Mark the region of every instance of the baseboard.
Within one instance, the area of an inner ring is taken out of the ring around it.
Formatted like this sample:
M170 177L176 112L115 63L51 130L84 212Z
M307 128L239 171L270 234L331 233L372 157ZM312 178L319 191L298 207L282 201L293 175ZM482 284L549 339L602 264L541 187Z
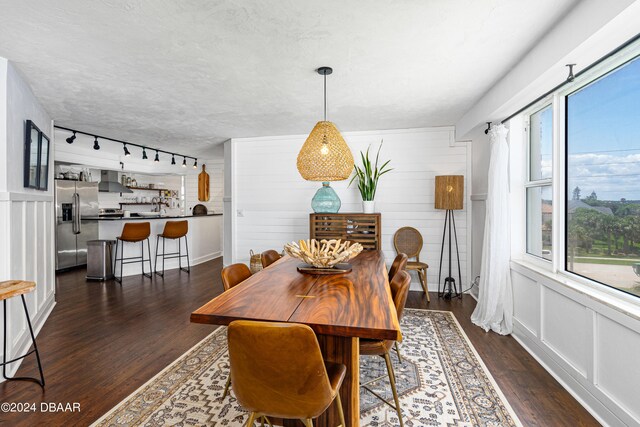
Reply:
M527 332L519 326L517 319L514 319L514 324L512 337L557 381L603 426L620 427L628 426L622 420L613 413L588 390L584 386L578 382L561 366L538 344L527 336Z
M54 293L51 293L45 304L31 320L36 338L56 304ZM30 334L25 322L25 327L20 337L16 346L16 350L10 355L13 357L27 353L32 344ZM10 376L14 376L24 359L15 362L8 366L7 373ZM4 382L4 378L0 379L0 383ZM27 359L31 360L31 356Z
M192 261L192 265L196 265L215 259L223 256L222 250L196 258L195 257Z

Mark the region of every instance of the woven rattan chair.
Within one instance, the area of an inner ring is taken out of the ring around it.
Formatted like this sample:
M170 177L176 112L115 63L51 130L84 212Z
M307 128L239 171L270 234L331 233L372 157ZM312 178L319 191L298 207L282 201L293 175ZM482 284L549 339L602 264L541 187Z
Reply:
M402 227L394 234L394 246L397 253L405 253L409 259L414 258L415 256L416 261L408 261L406 268L408 270L413 270L417 271L420 281L427 298L427 301L430 302L430 298L427 285L427 274L428 264L420 261L419 258L420 253L423 246L423 240L422 236L418 230L412 227Z

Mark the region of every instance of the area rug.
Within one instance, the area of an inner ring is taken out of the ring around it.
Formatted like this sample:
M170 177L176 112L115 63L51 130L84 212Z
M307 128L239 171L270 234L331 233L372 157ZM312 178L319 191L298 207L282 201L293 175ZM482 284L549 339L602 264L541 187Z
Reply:
M394 353L392 357L405 427L428 426L521 426L521 424L452 313L441 311L406 309L401 324L404 340L401 346L402 364ZM232 394L221 400L229 369L227 354L226 328L219 328L214 332L153 378L92 425L98 426L242 426L249 415L238 403ZM399 425L396 412L361 387L361 426L383 427ZM362 356L361 361L361 382L386 374L384 359L374 356ZM392 400L389 384L386 379L373 384L374 391Z

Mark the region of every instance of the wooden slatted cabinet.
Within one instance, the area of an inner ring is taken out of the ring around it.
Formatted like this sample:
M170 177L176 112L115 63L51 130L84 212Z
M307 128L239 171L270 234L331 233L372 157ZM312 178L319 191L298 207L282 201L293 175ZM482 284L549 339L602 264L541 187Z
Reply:
M381 250L381 213L370 214L358 213L312 213L310 216L310 237L318 240L327 239L338 239L347 240L360 243L365 250Z

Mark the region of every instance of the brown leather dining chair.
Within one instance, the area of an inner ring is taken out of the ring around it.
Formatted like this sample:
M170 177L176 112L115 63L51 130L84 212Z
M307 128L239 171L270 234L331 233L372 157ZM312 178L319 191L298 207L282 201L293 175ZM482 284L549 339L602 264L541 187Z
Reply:
M223 268L221 274L224 290L227 291L250 277L252 274L246 264L240 263L236 263ZM224 391L221 399L224 400L228 394L231 382L231 375L229 375L226 381Z
M360 345L359 347L361 355L371 355L382 356L385 360L388 375L391 387L395 405L392 404L371 390L368 385L374 382L381 380L384 376L373 379L360 385L378 397L391 407L395 409L398 415L400 426L404 427L396 386L395 376L389 353L395 341L391 340L382 340L360 339ZM409 275L406 271L402 270L397 272L390 283L390 287L395 308L399 319L401 319L408 295L411 279Z
M262 252L261 257L261 259L262 267L265 268L277 261L281 258L281 256L277 251L273 250L269 250Z
M224 290L227 291L238 284L250 277L252 274L249 268L245 264L241 263L232 264L222 269L221 274Z
M413 258L417 259L414 261L408 261L405 269L417 271L419 279L425 293L428 302L430 302L430 297L427 284L427 274L428 264L420 261L419 257L423 246L423 240L422 236L418 230L412 227L401 227L394 235L394 247L398 253L405 253L409 259Z
M407 255L403 253L399 253L394 260L388 274L389 280L392 280L395 275L398 271L405 270L407 263L408 259Z
M246 426L253 426L254 421L260 417L274 417L288 419L299 419L308 427L313 427L312 419L321 415L332 403L337 404L342 426L346 426L339 391L346 373L346 367L342 364L324 362L315 333L309 326L298 324L239 320L231 323L227 330L233 388L238 402L251 413Z

